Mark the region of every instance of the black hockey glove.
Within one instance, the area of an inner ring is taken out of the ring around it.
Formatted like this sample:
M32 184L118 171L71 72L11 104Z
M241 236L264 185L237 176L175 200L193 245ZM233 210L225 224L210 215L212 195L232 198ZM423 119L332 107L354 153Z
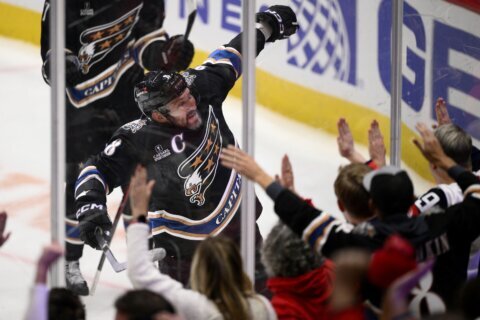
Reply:
M169 72L185 70L190 64L193 58L194 52L194 45L188 40L184 39L183 35L176 35L171 37L166 41L156 41L147 46L143 54L143 58L144 66L149 70L161 70Z
M287 38L296 32L299 26L297 20L296 15L290 7L281 5L275 5L269 7L266 11L257 13L256 18L257 22L261 23L265 23L269 25L272 29L272 33L267 42L274 42L274 41Z
M112 223L107 213L105 205L101 204L96 204L93 203L84 205L78 209L76 215L79 222L80 237L83 242L96 249L101 249L95 235L95 229L98 227L102 229L103 234L108 235L110 234L112 227Z
M77 56L70 52L65 52L65 62L66 84L67 87L72 87L79 83L81 78L80 63ZM45 81L50 85L50 62L51 58L49 54L42 66L42 74Z

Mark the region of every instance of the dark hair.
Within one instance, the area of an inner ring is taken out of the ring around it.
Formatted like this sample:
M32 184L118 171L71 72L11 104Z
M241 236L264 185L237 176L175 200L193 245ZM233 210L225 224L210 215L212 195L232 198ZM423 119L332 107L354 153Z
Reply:
M51 320L85 320L85 307L81 300L79 296L69 289L63 288L52 288L49 293L48 304L48 318Z
M132 290L128 291L117 299L115 302L116 311L128 317L129 320L146 320L151 319L156 314L165 311L174 314L176 313L172 305L161 295L145 289L138 290Z

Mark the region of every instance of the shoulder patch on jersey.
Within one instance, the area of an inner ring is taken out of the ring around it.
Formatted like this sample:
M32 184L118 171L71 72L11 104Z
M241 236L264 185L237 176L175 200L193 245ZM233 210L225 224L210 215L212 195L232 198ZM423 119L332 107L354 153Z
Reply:
M130 122L122 126L122 129L129 131L133 132L131 133L135 133L138 131L147 124L147 120L145 119L139 119Z
M183 76L185 80L189 87L190 86L191 86L193 82L197 75L193 74L189 73L191 72L185 71L187 72L182 73L182 77Z

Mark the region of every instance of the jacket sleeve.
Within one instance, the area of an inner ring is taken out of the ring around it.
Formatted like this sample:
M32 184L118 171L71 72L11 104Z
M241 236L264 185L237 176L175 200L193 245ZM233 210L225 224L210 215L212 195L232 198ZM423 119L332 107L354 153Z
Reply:
M449 204L446 191L452 191L452 196L455 196L453 188L446 190L438 186L429 190L418 198L410 208L409 216L414 217L426 212L427 212L434 207L438 206L443 209L445 209L454 203ZM458 195L456 195L461 197L460 201L464 198L460 190L458 188Z
M457 181L463 192L464 198L463 202L448 208L446 212L449 220L448 225L449 237L452 242L459 241L466 241L470 243L477 238L480 234L480 183L477 177L467 170L464 170L455 175L450 175Z
M148 254L148 237L150 233L149 225L143 223L134 223L129 226L127 230L127 246L128 276L134 287L139 288L147 289L162 295L173 304L176 310L186 319L212 319L218 312L215 306L203 295L195 291L183 288L182 284L167 275L161 273L149 259Z
M48 320L48 308L49 288L44 284L36 284L31 290L29 305L25 315L24 320Z
M353 225L344 222L323 211L315 208L289 190L281 187L277 188L278 192L269 192L275 185L280 186L275 182L267 188L267 192L274 201L274 207L275 211L282 221L286 224L297 234L314 249L329 258L336 250L348 247L354 247L369 248L370 246L367 239L363 236L352 233L353 229Z

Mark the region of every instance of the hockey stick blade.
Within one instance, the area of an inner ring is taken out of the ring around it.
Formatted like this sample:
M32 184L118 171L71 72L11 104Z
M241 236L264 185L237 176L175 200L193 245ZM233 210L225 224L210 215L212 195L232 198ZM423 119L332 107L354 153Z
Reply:
M98 226L95 230L95 235L96 239L110 264L115 272L120 272L126 269L127 267L127 263L125 262L120 264L113 254L108 244L103 235L102 231Z
M196 0L188 0L187 3L187 9L189 13L187 23L184 39L187 40L188 38L194 23L196 17L197 11L197 5Z
M95 231L95 235L98 242L107 259L116 273L118 273L127 269L127 262L123 262L121 263L116 259L107 242L103 236L102 231L99 227ZM159 261L165 258L166 254L165 249L161 248L156 248L149 251L149 259L153 262Z

